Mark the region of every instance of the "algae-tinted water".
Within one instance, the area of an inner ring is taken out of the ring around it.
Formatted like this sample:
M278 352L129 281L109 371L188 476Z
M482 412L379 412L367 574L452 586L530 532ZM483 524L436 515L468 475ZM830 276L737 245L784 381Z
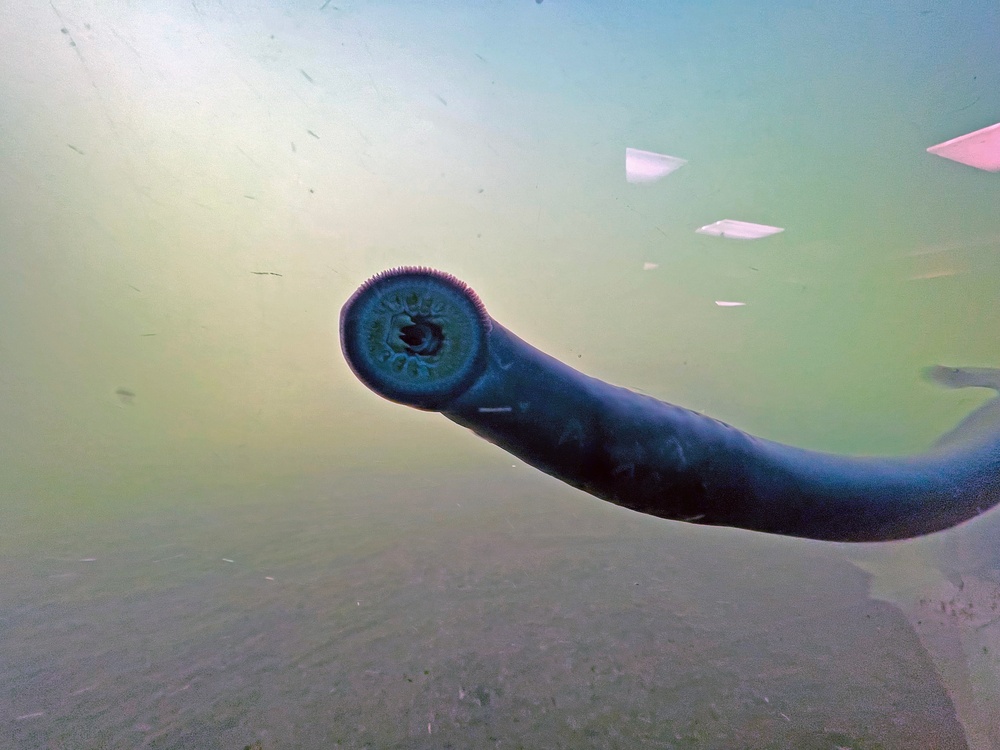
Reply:
M759 435L826 451L900 453L924 449L986 396L941 390L918 377L926 365L1000 366L999 177L926 153L927 147L996 122L1000 101L996 2L910 3L679 2L272 2L52 2L10 4L0 26L0 747L18 748L477 747L999 748L1000 619L996 619L1000 538L995 515L930 541L856 550L674 525L613 510L530 471L445 420L380 401L352 377L337 348L338 308L367 276L403 263L439 267L471 283L496 318L528 341L591 374L707 413ZM627 182L625 148L673 155L687 163L658 183ZM782 226L783 233L747 243L694 232L722 218Z

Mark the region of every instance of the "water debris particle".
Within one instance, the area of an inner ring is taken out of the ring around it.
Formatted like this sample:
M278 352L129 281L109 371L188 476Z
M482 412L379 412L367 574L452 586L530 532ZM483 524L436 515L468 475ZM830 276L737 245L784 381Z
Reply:
M122 402L126 404L130 404L134 398L136 394L132 391L124 387L120 387L115 390L115 394L119 397Z

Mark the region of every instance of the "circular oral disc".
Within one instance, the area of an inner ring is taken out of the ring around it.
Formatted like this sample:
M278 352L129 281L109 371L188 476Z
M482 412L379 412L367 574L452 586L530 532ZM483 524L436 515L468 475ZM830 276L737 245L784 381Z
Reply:
M465 391L484 371L487 360L487 338L492 322L475 292L465 284L449 274L422 267L404 267L383 272L364 283L341 309L340 330L342 350L352 370L370 389L390 400L425 410L438 410Z

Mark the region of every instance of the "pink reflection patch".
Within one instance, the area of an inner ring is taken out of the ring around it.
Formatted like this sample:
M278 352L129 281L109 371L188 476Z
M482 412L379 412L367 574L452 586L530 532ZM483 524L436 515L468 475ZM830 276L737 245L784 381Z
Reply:
M993 172L1000 171L1000 122L982 129L958 137L928 148L927 152L980 169Z
M628 183L651 183L661 179L687 163L684 159L667 155L630 148L626 148L626 178Z
M757 239L782 232L784 228L726 219L702 227L696 230L697 233L735 239Z

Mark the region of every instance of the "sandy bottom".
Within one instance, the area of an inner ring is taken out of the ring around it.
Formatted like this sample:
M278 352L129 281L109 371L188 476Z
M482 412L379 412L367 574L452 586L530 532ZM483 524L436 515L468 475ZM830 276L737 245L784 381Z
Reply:
M220 750L296 748L815 748L963 748L968 747L956 707L978 698L948 694L978 642L955 645L942 630L962 596L908 606L871 587L872 576L845 559L841 547L666 523L598 503L526 469L490 476L375 477L243 490L163 492L160 498L129 498L99 520L80 513L10 517L0 546L0 685L0 746L15 749L138 748Z
M871 589L872 596L894 604L905 616L930 656L952 698L973 750L1000 750L1000 514L993 513L978 521L922 543L891 545L849 551L858 566L872 574Z

